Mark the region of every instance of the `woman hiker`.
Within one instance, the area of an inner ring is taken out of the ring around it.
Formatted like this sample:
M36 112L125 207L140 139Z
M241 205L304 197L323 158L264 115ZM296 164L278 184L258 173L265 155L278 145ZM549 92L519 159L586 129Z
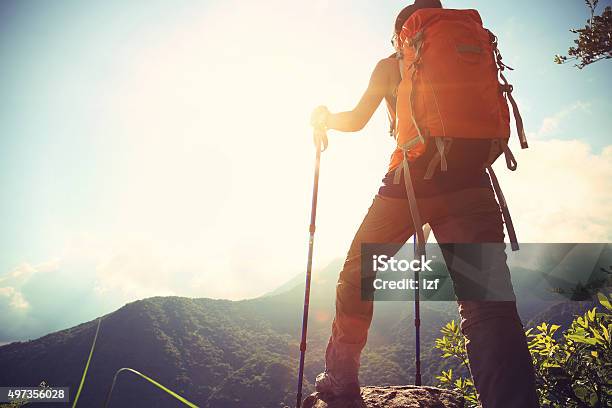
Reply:
M538 406L532 362L517 309L506 261L502 213L495 197L490 178L483 166L449 167L448 171L437 171L426 180L432 155L426 152L436 152L436 147L428 140L425 144L425 153L410 162L410 177L422 224L428 223L442 249L457 295L462 331L465 336L470 370L483 408L512 407L530 408ZM325 357L325 371L316 377L316 391L328 394L357 397L360 392L358 377L361 352L366 343L373 312L373 302L361 298L361 243L405 243L417 230L413 221L403 173L397 172L409 151L398 147L392 154L388 170L376 195L352 242L338 280L336 290L336 311ZM417 11L433 14L446 12L438 0L417 1L400 12L395 22L393 42L397 52L379 61L373 71L368 87L355 108L351 111L332 113L325 107L318 107L312 114L312 126L346 132L362 130L384 98L393 122L395 118L399 84L402 80L399 37L405 22ZM452 265L455 254L453 243L496 243L487 247L488 256L474 262L478 267L471 270L472 277L463 275ZM449 164L452 154L458 162L464 157L486 157L490 154L490 143L456 139L448 153ZM494 298L475 295L470 284L484 280L505 294ZM477 50L466 48L470 59ZM400 128L398 145L404 142Z

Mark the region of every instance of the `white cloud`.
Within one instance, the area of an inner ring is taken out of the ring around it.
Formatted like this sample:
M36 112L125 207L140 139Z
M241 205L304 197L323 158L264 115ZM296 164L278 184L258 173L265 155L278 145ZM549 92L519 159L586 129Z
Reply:
M142 244L127 247L115 254L105 261L98 264L96 268L96 284L94 291L99 294L115 291L121 293L125 299L134 299L175 294L171 289L174 282L173 270L168 267L168 259L164 259L163 255L156 252L149 247Z
M612 242L612 145L608 146L599 153L592 152L589 144L581 140L558 140L532 141L529 149L515 153L518 161L518 170L514 173L504 170L502 160L497 165L497 172L513 216L519 240L525 242Z
M35 269L28 263L22 263L9 272L4 275L5 276L0 277L0 283L3 282L17 280L25 280L30 277L34 272L35 274Z
M50 272L58 270L60 266L60 259L52 259L52 260L33 265L27 262L23 262L7 273L0 277L0 283L5 282L10 282L12 285L29 280L34 274Z
M587 102L577 101L576 102L554 114L544 118L537 132L530 132L528 137L535 138L540 138L554 133L560 128L560 124L576 111L580 111L589 113L591 104Z
M21 292L16 289L12 287L0 287L0 299L5 300L11 308L19 310L29 309L29 304L26 300Z
M318 11L323 11L329 8L329 0L316 0L315 5L315 9Z

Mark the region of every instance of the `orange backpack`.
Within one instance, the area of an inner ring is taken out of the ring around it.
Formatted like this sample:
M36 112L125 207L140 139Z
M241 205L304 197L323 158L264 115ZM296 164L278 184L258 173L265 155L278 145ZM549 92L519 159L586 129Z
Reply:
M410 176L410 163L423 156L426 151L433 151L425 175L425 180L431 178L437 169L444 171L453 166L447 159L452 157L452 145L460 139L488 143L490 153L479 163L469 164L487 169L491 177L503 214L513 249L519 249L507 206L491 165L503 152L509 170L516 170L516 161L508 147L510 132L510 119L508 101L512 106L521 148L528 148L521 116L512 94L513 89L502 73L507 67L503 62L497 47L497 37L483 27L481 18L476 10L459 10L435 8L418 9L405 23L399 36L401 51L398 55L402 80L398 88L396 116L392 126L397 142L390 168L395 170L395 179L398 184L403 170L413 220L417 229L417 238L423 244L422 229ZM429 144L435 144L435 148L426 149ZM453 160L466 160L454 156Z

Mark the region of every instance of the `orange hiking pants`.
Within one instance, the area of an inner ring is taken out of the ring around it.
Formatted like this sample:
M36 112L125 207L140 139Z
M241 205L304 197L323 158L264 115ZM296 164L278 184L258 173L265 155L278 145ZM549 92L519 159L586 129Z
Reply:
M430 223L438 243L497 243L498 253L487 257L498 264L480 272L486 274L489 270L496 275L487 277L500 286L506 286L511 296L511 301L478 301L472 300L458 301L462 332L466 337L471 371L483 408L514 407L529 408L538 406L535 388L534 372L523 329L517 310L506 260L502 216L492 189L482 187L465 189L449 193L418 199L418 204L424 223ZM415 233L407 199L387 197L377 194L351 245L337 283L336 296L336 312L326 353L326 370L343 382L357 382L360 354L366 343L368 330L372 319L373 302L361 300L361 243L404 243ZM458 296L466 280L454 279L452 268L452 255L445 254L445 260L454 282L455 291Z

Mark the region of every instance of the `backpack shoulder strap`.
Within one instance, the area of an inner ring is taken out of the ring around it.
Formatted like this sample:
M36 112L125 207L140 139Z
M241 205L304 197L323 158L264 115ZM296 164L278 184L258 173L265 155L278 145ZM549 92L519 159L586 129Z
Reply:
M390 124L390 128L389 133L392 138L397 138L397 111L396 106L392 106L387 100L388 116ZM400 52L397 52L391 56L397 59L400 76L400 83L403 79L403 69L404 65L403 58ZM394 95L397 101L397 91L399 87L399 83L398 86L395 88Z
M489 35L496 63L498 68L499 76L503 83L499 86L512 107L520 143L522 149L528 148L528 144L525 133L523 121L517 104L512 94L513 87L507 80L503 74L503 71L507 68L509 71L514 69L505 64L498 48L498 39L490 30L486 29Z

